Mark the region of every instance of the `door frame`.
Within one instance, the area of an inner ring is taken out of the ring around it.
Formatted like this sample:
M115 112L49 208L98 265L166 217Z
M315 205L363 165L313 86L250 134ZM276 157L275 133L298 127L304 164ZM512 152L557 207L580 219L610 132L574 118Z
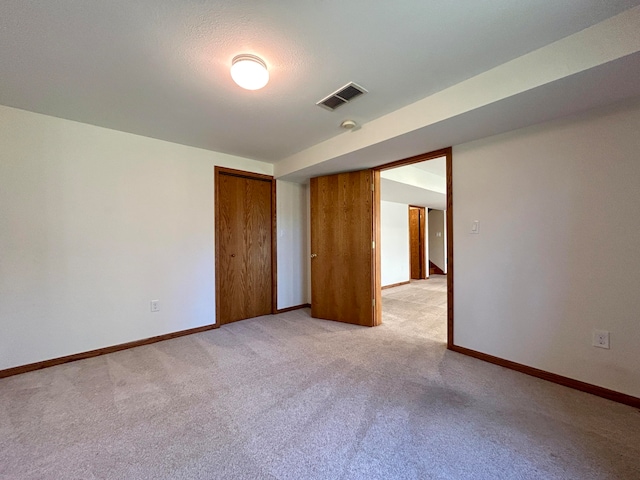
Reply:
M447 223L446 227L447 237L447 348L451 350L454 345L454 290L453 227L452 174L452 147L437 150L373 167L376 194L374 198L374 227L376 244L380 246L380 214L381 210L380 203L380 173L385 170L417 163L442 157L446 157L446 201L447 211L446 215ZM381 277L381 264L380 251L378 247L374 260L374 282ZM380 283L378 280L376 295L376 317L381 319L381 302L377 300L381 295Z
M215 315L215 328L219 328L221 325L219 321L220 303L220 288L222 281L220 268L220 258L219 243L217 240L222 236L221 226L218 220L221 218L220 212L219 181L220 175L227 175L270 182L271 186L271 220L270 224L271 232L271 314L277 313L277 246L276 241L277 221L276 212L277 208L276 201L276 181L273 176L234 169L224 167L214 166L214 218L215 280L215 294L216 298Z
M422 221L419 225L418 238L418 243L423 247L419 250L420 264L420 279L428 279L428 268L425 248L426 226L428 219L428 215L427 208L425 207L414 205L408 205L409 215L409 222L411 221L410 214L412 208L420 210ZM410 252L410 257L409 261L410 265L410 278L411 276L411 249Z

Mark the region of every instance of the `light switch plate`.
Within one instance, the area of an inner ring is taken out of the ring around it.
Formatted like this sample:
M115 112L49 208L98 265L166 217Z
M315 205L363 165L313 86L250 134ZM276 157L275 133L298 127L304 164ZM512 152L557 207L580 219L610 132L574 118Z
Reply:
M470 234L479 234L479 222L480 221L476 220L472 222Z

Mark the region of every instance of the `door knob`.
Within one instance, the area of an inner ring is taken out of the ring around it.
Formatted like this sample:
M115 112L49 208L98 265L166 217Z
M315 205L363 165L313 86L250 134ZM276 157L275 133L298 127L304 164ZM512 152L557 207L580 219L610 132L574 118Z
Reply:
M311 258L313 258L317 257L317 254L313 253L309 256L311 256Z

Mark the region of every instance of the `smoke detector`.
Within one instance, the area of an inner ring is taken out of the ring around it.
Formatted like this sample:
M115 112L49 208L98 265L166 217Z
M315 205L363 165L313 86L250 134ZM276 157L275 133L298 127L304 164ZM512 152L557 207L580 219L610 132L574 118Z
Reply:
M357 123L355 121L351 120L344 120L340 125L340 127L347 130L351 130L356 128L357 127Z

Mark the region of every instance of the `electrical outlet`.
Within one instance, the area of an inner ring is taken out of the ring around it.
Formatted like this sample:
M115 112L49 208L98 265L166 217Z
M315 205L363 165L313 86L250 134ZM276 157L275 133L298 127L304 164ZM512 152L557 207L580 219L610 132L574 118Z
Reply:
M152 300L150 303L150 311L153 312L157 312L160 310L159 301L160 300Z
M593 337L592 342L593 346L606 349L610 349L610 334L608 331L600 330L593 330Z

